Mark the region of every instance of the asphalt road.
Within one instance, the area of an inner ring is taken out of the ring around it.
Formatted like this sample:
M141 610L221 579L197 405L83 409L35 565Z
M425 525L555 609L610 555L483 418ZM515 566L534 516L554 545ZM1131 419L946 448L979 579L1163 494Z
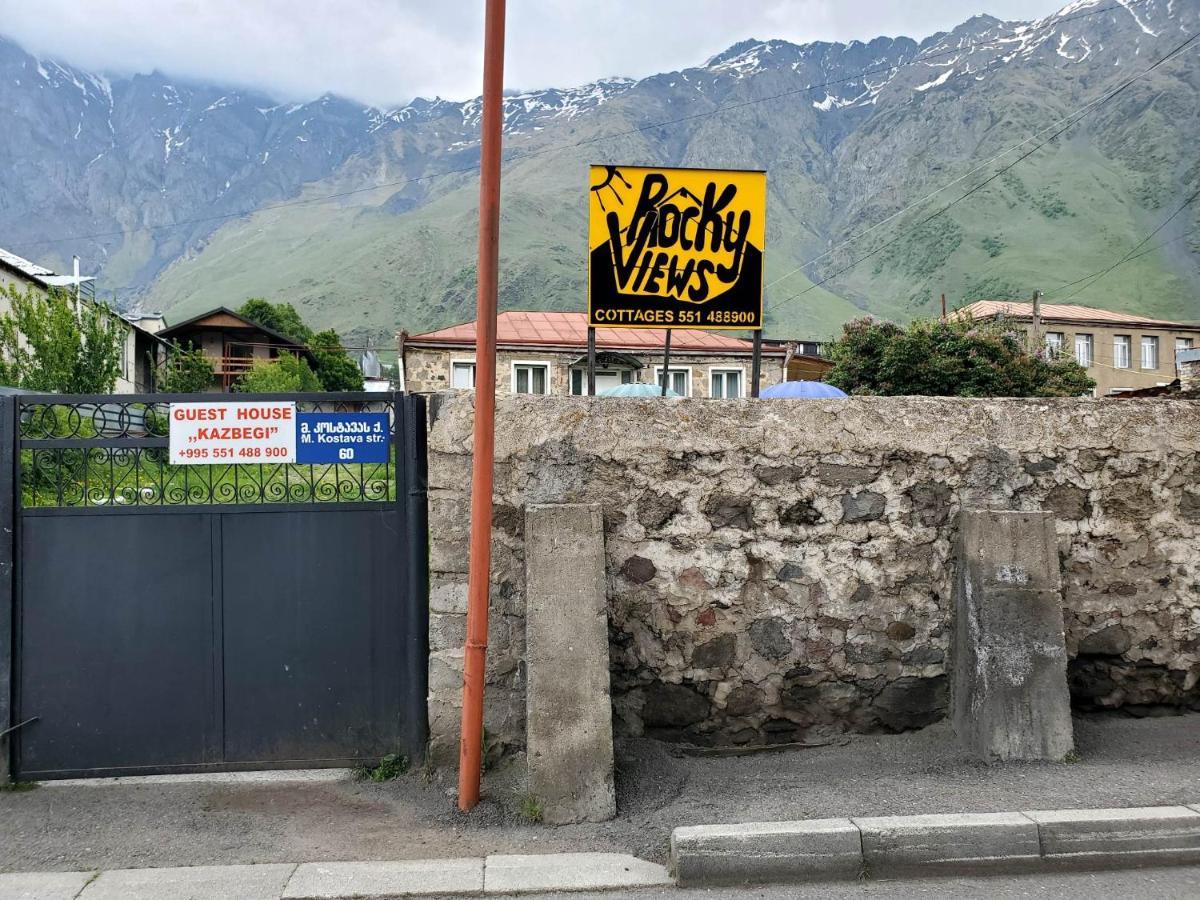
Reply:
M985 900L1011 900L1015 898L1054 898L1058 900L1105 900L1110 897L1125 900L1183 900L1200 897L1200 866L1049 875L999 876L879 882L836 883L716 889L666 889L641 891L626 895L631 900L809 900L857 900L864 897L873 900L907 900L911 898L981 898ZM589 894L523 895L522 900L613 900L614 894Z

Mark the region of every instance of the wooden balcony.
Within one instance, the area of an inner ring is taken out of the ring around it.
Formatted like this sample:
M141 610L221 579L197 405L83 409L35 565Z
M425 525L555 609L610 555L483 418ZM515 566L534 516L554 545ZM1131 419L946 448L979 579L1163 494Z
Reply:
M257 362L271 362L267 359L257 359L253 357L235 356L223 356L219 357L208 357L213 366L214 374L221 376L238 377L249 372Z

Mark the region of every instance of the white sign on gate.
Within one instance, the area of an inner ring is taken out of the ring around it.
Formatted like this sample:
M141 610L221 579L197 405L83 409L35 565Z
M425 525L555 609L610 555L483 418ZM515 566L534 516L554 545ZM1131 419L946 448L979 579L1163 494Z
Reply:
M249 402L173 403L170 408L169 443L171 465L236 463L291 463L296 461L296 410L294 401L247 401Z

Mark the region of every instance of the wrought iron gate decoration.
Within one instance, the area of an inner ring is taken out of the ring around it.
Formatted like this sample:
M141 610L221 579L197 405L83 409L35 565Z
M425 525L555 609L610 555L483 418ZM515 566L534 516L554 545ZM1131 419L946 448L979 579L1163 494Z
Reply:
M11 735L13 772L22 778L261 767L344 765L396 752L418 757L424 748L427 643L424 400L397 394L236 395L235 400L294 400L301 412L387 413L391 429L391 453L379 463L169 465L167 436L169 403L200 400L196 396L84 396L20 395L0 399L0 419L8 433L3 467L10 496L11 545L0 548L0 572L10 551L11 640L0 625L0 729L20 725ZM13 684L4 686L5 646L11 646Z

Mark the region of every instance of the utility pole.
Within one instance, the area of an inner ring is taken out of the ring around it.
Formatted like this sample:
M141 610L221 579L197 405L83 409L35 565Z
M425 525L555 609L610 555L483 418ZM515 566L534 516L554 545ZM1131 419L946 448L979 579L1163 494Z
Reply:
M486 0L481 154L477 300L475 404L466 636L464 651L464 680L461 727L458 807L465 813L479 802L482 763L483 707L488 626L493 490L497 307L499 245L505 15L505 0Z
M1034 290L1032 298L1032 315L1031 336L1033 352L1038 355L1042 350L1043 345L1041 311L1041 290Z
M946 322L947 312L946 297L945 293L941 293L941 321Z

